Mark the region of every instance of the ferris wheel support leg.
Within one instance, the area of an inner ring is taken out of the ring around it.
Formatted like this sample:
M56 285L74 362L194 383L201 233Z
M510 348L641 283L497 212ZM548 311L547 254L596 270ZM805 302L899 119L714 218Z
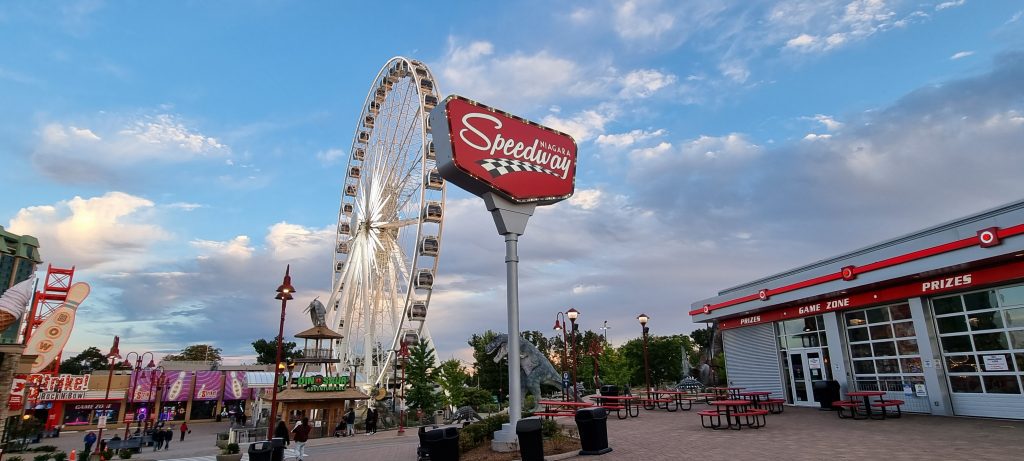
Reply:
M505 257L507 276L508 350L509 424L495 433L492 448L501 451L511 451L503 448L514 446L517 439L515 431L517 423L521 418L522 406L522 395L520 391L520 345L518 283L518 237L524 233L528 220L535 210L536 204L516 204L488 192L482 196L494 220L499 234L504 236L506 251Z

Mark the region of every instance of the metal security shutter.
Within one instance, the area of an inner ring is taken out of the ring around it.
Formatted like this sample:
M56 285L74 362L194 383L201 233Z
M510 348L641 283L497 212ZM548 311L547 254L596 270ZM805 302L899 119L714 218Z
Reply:
M723 331L723 340L729 384L733 386L744 387L746 391L772 391L772 398L785 398L778 354L776 335L773 324L765 324Z

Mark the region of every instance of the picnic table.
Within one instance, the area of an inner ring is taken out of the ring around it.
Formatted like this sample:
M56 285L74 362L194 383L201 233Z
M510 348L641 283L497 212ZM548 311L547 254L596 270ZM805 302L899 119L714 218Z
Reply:
M593 407L593 404L586 402L547 400L541 400L537 403L545 407L543 412L534 413L535 416L541 416L546 419L549 418L571 416L575 416L575 410L579 408L584 408Z
M710 402L710 405L715 406L716 410L704 410L697 413L701 416L702 427L714 429L732 429L739 430L744 426L755 428L765 427L767 410L749 408L753 402L746 400L716 400ZM724 425L721 419L724 415L725 420ZM741 421L741 417L746 419Z
M841 418L845 418L843 409L848 409L851 413L851 419L887 419L887 407L894 406L897 411L895 418L901 417L901 406L905 402L901 400L888 400L884 399L885 391L853 391L846 394L851 400L833 402L832 406L837 408L837 415ZM877 407L880 411L877 418L875 416L872 407ZM865 416L861 418L858 417L859 408L862 408ZM855 401L855 397L863 397L862 404ZM879 397L879 399L873 403L870 401L870 397Z
M735 400L739 398L739 392L746 389L745 387L710 387L706 389L711 391L720 397L727 399L731 399Z
M653 390L650 394L653 398L651 403L656 403L658 407L672 412L681 409L686 412L692 408L693 401L700 399L707 401L706 395L702 395L687 391L672 390L666 389ZM669 403L674 404L674 408L669 408Z
M770 399L771 393L770 391L749 391L745 392L739 392L739 397L747 399L751 401L755 408L761 408L769 410L770 413L777 414L782 412L784 400L780 399Z
M634 404L640 397L629 395L621 395L619 396L592 396L591 399L595 401L597 405L608 410L615 410L618 419L625 419L628 417L639 417L639 406ZM622 411L625 411L625 415L623 415Z

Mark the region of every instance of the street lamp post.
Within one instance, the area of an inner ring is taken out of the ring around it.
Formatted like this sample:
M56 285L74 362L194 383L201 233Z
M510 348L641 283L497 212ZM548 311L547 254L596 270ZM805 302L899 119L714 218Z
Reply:
M136 392L136 387L138 384L138 376L143 372L142 364L143 358L148 354L151 359L146 366L146 371L155 368L154 356L152 352L145 352L141 354L133 351L125 354L125 359L122 365L128 367L132 367L132 362L130 358L134 353L135 357L135 363L132 369L132 375L130 380L128 405L125 410L125 417L133 406ZM129 438L130 422L125 420L125 432L124 439ZM133 415L137 415L137 412L133 412ZM139 419L133 416L133 419Z
M562 332L563 344L562 359L560 369L562 375L561 378L564 384L567 362L567 352L569 345L566 332L568 325L563 312L560 311L556 313L556 321L553 330ZM568 389L563 384L563 401L568 401ZM559 321L559 317L561 317L561 322Z
M578 349L576 344L575 339L578 334L578 326L576 321L580 314L576 309L571 308L566 312L566 316L569 320L572 328L570 338L573 344L572 365L572 385L574 401L579 401L577 382Z
M120 357L118 348L119 342L119 337L115 335L112 347L106 357L106 358L109 363L108 377L103 402L104 407L109 399L110 390L114 367ZM101 456L100 448L102 444L104 427L107 425L105 419L103 424L99 427L97 439L100 443L97 443L96 452L97 456Z
M277 289L277 294L274 298L281 300L281 312L279 328L279 333L277 337L277 342L275 368L275 373L272 391L272 401L268 423L267 441L273 438L273 432L277 417L277 405L278 383L281 371L279 364L281 364L283 337L283 330L285 319L287 301L293 299L294 288L291 284L290 271L290 265L288 265L282 283Z
M404 434L405 416L405 392L406 368L408 365L409 352L408 343L402 340L401 353L403 363L402 370L401 393L402 404L400 408L399 421L398 434Z
M649 396L651 391L648 355L648 337L649 329L647 325L649 318L646 314L640 314L637 318L642 327L643 341L644 368L645 372L645 382L646 390Z
M157 408L158 406L158 402L156 396L156 385L158 380L162 383L165 371L163 366L157 366L149 370L150 386L149 399L152 403L146 422L147 426L151 423L148 421L152 418L154 422L153 425L158 421L159 416ZM157 373L159 370L159 378Z

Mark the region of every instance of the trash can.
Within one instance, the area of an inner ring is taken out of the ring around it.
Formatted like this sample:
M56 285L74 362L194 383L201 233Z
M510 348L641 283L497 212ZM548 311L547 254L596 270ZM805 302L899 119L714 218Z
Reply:
M544 461L542 426L543 421L539 418L520 419L517 423L516 431L522 461Z
M264 440L256 442L250 445L248 449L249 459L251 461L272 461L272 455L273 451L272 442Z
M832 403L840 399L840 386L838 381L832 380L817 380L812 382L812 389L814 400L819 402L821 410L834 410Z
M605 396L619 396L619 390L618 386L614 385L603 385L600 389L600 395Z
M444 424L444 410L438 410L435 412L434 419L434 424L436 425L440 425Z
M608 445L607 428L607 413L604 408L596 407L594 408L582 408L576 411L575 418L580 437L581 447L580 455L600 455L613 451Z
M280 437L273 437L271 441L272 452L270 461L283 461L284 457L285 443L284 439Z
M433 461L458 461L460 456L459 449L459 434L457 429L453 427L429 430L424 433L422 438L423 452L429 454L429 459Z

